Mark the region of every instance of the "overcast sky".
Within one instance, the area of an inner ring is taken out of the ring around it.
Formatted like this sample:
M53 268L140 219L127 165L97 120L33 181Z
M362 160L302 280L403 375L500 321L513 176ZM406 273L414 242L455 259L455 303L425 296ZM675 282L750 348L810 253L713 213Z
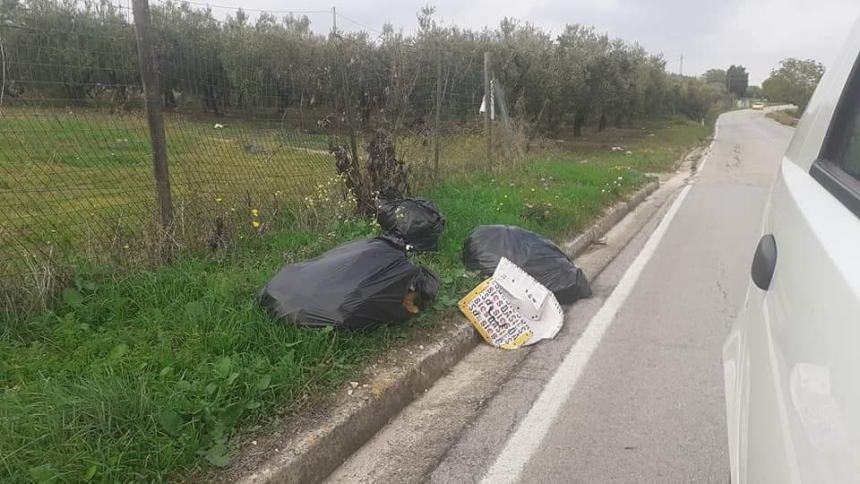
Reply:
M568 22L590 25L615 37L638 42L651 52L664 54L670 70L678 72L680 55L684 56L684 74L699 74L712 67L726 68L730 64L742 64L749 70L751 84L760 84L780 59L787 57L813 58L828 65L860 15L860 0L438 0L433 2L394 0L362 0L327 2L308 0L209 0L220 6L282 11L329 11L333 5L340 15L338 28L348 30L378 30L387 21L409 33L417 27L416 12L427 3L436 7L436 18L444 23L479 29L485 26L496 26L504 16L531 22L555 34L559 33ZM315 31L328 31L331 27L331 13L308 13ZM215 8L220 17L229 10Z

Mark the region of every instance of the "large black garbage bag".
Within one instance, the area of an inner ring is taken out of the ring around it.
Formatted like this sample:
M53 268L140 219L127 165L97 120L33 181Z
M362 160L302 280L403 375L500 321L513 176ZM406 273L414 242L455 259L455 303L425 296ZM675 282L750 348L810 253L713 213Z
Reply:
M353 329L365 327L374 323L403 323L418 310L423 310L435 299L438 289L438 279L431 271L415 265L408 260L404 248L393 241L381 237L351 242L338 247L312 260L286 266L265 286L260 295L260 303L278 316L295 323L315 326L332 325L340 328Z
M554 293L560 304L569 304L581 298L590 297L591 291L587 278L554 243L539 235L516 226L492 225L483 225L474 229L465 242L463 255L464 263L467 269L480 271L484 276L491 276L503 256L521 268Z
M401 198L403 199L381 200L378 204L377 219L385 235L401 240L406 244L411 245L414 250L423 251L438 251L438 240L445 227L445 219L435 204L431 201L420 198Z

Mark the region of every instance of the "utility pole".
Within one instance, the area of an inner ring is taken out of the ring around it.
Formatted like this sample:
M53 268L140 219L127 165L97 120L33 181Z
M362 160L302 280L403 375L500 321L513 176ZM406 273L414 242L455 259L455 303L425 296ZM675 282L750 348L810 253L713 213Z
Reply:
M683 54L680 55L680 59L679 72L680 76L683 76L683 62L684 58Z

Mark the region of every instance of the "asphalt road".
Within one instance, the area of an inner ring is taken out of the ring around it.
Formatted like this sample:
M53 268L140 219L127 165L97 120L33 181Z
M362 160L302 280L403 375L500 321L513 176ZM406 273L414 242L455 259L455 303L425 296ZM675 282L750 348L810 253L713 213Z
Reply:
M648 220L626 230L635 230L592 284L596 295L569 308L563 332L554 340L541 343L527 353L501 352L484 346L477 349L331 476L331 482L636 482L727 481L729 473L724 412L721 344L744 300L753 250L758 239L767 194L793 130L765 118L763 112L744 110L722 115L710 154L695 176L686 178L663 201Z
M743 301L748 280L749 263L759 235L764 204L790 133L755 111L730 113L722 118L714 149L626 300L622 304L576 386L520 475L524 482L554 481L565 475L583 481L722 481L728 478L721 344Z

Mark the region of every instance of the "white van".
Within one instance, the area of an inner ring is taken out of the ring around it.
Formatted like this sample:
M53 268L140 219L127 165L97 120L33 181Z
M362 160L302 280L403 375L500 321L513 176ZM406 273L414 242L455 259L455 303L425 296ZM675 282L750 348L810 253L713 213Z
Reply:
M743 313L734 324L723 350L732 483L801 482L860 482L860 57L860 23L857 23L842 54L827 70L800 120L773 187L763 223L763 235L754 255L751 284Z

